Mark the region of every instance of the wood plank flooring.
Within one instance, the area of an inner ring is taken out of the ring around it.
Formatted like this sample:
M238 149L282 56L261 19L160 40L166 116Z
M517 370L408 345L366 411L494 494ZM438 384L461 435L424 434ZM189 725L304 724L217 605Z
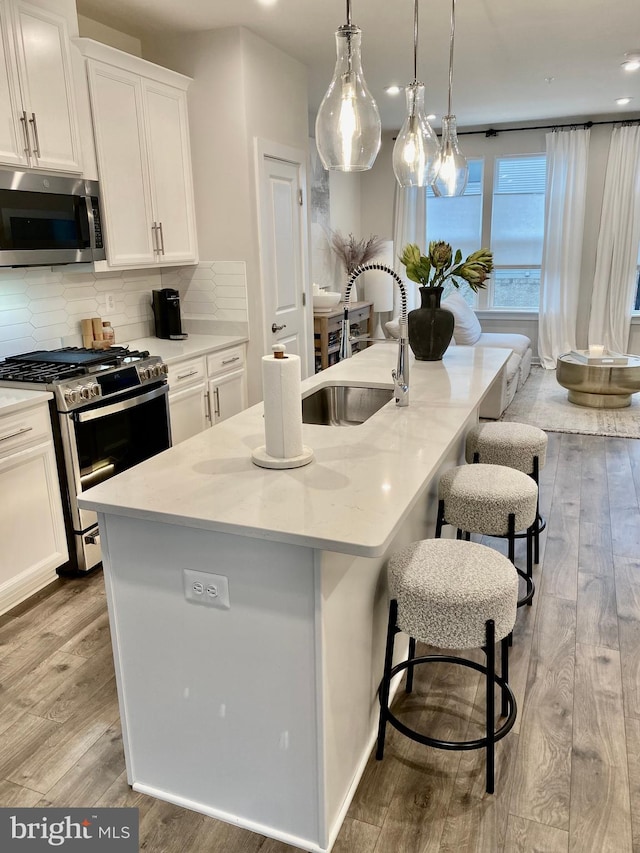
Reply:
M484 793L484 753L440 752L412 743L390 728L384 762L370 760L333 851L339 853L640 853L640 440L550 433L549 454L541 479L541 508L549 523L541 541L541 564L533 570L538 590L532 607L520 608L509 665L520 712L515 728L498 746L495 796ZM289 846L131 791L126 782L102 576L98 573L82 579L58 582L0 619L0 806L134 806L140 809L141 850L159 853L296 853ZM470 671L463 686L457 668L440 666L417 671L414 693L397 700L411 720L443 737L473 737L481 724L483 689L477 674ZM489 543L503 550L503 542Z

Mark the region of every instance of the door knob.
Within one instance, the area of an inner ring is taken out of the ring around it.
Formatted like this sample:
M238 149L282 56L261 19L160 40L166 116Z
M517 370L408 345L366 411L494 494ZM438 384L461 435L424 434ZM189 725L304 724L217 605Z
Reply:
M280 325L278 325L274 322L271 327L272 333L276 334L275 333L285 328L286 328L286 324Z

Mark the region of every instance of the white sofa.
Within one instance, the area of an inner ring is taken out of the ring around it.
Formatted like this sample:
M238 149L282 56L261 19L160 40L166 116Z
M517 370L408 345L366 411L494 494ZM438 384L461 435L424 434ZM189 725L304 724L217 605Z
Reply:
M480 417L490 419L499 419L506 408L529 376L532 360L532 349L530 339L524 335L507 333L483 332L474 311L456 290L442 300L442 306L453 312L455 319L453 345L492 347L510 349L512 354L485 397L480 408ZM385 324L388 331L394 338L399 336L399 323L397 318Z

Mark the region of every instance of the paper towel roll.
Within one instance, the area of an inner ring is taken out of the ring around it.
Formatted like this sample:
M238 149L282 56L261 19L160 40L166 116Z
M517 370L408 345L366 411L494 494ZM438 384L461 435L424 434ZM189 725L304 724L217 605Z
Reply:
M260 466L277 468L298 467L312 461L313 453L303 445L302 431L301 382L301 369L300 358L296 355L287 355L283 345L275 345L273 354L262 358L262 371L264 406L265 446L253 452L253 461Z

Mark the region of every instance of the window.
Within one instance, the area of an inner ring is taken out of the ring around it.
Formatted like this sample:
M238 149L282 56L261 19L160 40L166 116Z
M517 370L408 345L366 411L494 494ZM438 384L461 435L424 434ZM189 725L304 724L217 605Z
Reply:
M532 155L497 158L495 165L490 244L494 257L494 273L492 277L492 306L498 308L537 309L539 304L540 273L543 247L546 173L546 155Z
M436 198L430 188L427 194L427 240L447 240L455 250L459 247L465 257L482 246L490 246L494 256L494 271L488 288L476 295L467 287L461 285L460 292L470 304L477 307L519 310L537 310L539 303L540 273L543 245L546 172L546 156L541 154L498 157L485 164L483 159L469 159L469 180L463 196L453 198ZM483 218L483 202L487 212Z

